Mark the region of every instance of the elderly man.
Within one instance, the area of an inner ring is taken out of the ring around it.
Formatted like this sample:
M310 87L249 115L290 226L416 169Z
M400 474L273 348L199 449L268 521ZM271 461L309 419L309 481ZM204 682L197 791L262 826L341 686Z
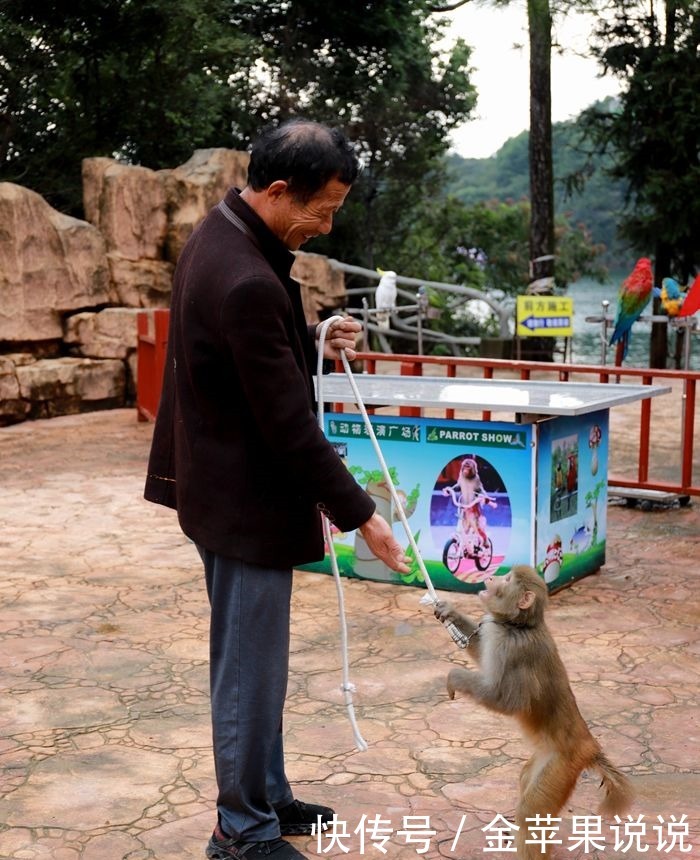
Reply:
M202 559L211 611L210 670L214 757L218 789L218 822L205 852L210 859L267 857L286 860L304 856L281 836L310 833L313 823L332 819L333 809L296 800L285 775L281 719L287 687L292 567L324 556L320 509L344 532L358 527L373 552L393 569L407 572L407 560L386 521L374 511L374 503L352 477L317 425L312 374L316 359L316 331L305 323L299 285L289 276L295 252L308 239L328 232L359 171L354 153L341 131L304 120L295 120L265 131L252 147L247 186L241 191L232 188L196 229L182 252L174 279L166 370L146 480L146 499L176 508L182 530L194 541ZM344 349L351 360L359 324L347 318L330 327L325 357L334 358Z

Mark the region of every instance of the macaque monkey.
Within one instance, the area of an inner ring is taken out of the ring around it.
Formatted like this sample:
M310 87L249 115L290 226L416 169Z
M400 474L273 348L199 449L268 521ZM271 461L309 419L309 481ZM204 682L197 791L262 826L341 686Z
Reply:
M479 672L457 667L448 673L447 688L451 700L457 692L466 694L493 711L514 716L536 750L521 772L519 798L515 818L518 829L515 836L517 856L525 860L546 857L539 844L529 844L528 819L539 816L557 816L574 789L580 774L585 768L600 772L605 796L600 808L601 815L622 814L632 801L632 788L625 776L611 764L590 732L578 709L565 668L543 617L548 598L547 587L535 569L526 565L516 565L507 575L488 578L479 596L487 612L479 625L445 602L436 603L435 615L442 622L452 622L469 638L467 649L479 666Z

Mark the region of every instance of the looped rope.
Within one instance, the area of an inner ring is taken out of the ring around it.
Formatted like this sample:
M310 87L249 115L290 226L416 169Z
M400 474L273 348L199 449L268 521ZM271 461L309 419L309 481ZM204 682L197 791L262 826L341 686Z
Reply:
M395 510L403 527L424 581L428 593L421 598L419 602L424 605L435 605L439 600L409 525L401 502L382 453L373 428L344 350L340 350L340 357L357 405L361 413L368 436L372 444L393 502ZM355 719L352 695L356 688L349 679L347 625L345 615L343 592L337 560L328 518L322 513L324 537L327 545L338 596L340 622L343 680L341 688L345 693L345 700L357 747L361 752L369 748L362 736ZM318 420L321 430L325 432L324 421L323 376L323 353L327 332L332 324L343 320L343 316L335 315L322 322L319 327L317 375L317 386ZM461 648L465 648L470 640L452 623L443 624L455 643Z

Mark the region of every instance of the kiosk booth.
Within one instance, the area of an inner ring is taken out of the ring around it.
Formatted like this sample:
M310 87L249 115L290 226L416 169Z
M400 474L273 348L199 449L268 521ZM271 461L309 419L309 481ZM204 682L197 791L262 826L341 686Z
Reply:
M370 419L417 545L435 589L473 593L489 575L506 573L516 563L535 565L553 591L597 570L605 562L608 460L609 410L614 406L667 393L670 387L644 385L471 379L362 374L354 377L363 400L374 412ZM360 413L330 411L325 416L325 432L360 484L375 498L378 510L390 522L398 522L393 503ZM422 579L417 562L406 576L392 571L371 555L359 532L343 533L332 531L341 575L421 587ZM323 377L323 401L351 405L355 400L346 375L335 373ZM461 414L486 411L504 414L506 420L430 417L425 413L445 414L448 409ZM331 573L328 553L323 561L302 567L307 570ZM398 414L400 407L419 407L424 417L404 417ZM400 543L409 544L399 523L394 530Z

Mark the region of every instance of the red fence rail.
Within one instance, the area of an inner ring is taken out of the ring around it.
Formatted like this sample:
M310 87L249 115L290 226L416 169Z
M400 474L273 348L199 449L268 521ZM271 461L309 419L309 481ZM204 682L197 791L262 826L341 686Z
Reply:
M673 493L682 496L700 496L700 485L693 483L693 466L697 383L700 379L700 372L693 371L633 368L480 358L463 358L443 356L423 356L375 353L358 353L358 360L363 362L365 372L376 373L381 363L384 372L395 372L390 369L391 364L398 364L400 375L431 375L430 368L449 378L457 377L459 368L478 369L484 379L497 379L499 374L529 380L535 375L540 378L566 382L573 376L596 377L598 382L612 384L624 377L641 384L666 383L681 387L681 414L678 449L680 453L679 473L676 480L654 480L650 478L652 397L640 401L639 447L637 460L636 477L609 477L609 484L624 489ZM419 407L401 407L400 414L419 417L422 411ZM657 410L669 409L662 397L655 401ZM491 420L491 411L482 411L482 420ZM454 418L454 409L445 409L445 417Z
M376 373L380 363L385 371L392 364L398 364L401 375L430 375L430 369L449 378L457 377L460 369L478 370L484 379L495 379L500 374L527 380L533 377L551 378L555 381L570 381L572 376L597 377L598 382L611 384L624 377L649 385L658 382L671 383L681 388L681 412L678 445L674 445L674 461L676 452L680 453L680 473L675 480L653 480L650 476L652 402L657 403L656 410L668 409L663 398L641 400L640 407L639 444L635 477L609 477L609 485L639 491L649 490L672 493L682 496L700 496L700 485L693 483L693 469L696 399L696 390L700 372L676 370L648 369L478 358L368 353L358 353L358 359L363 362L365 372ZM166 355L169 312L166 308L138 313L138 354L137 414L140 421L154 420L159 402ZM421 415L420 407L402 407L401 415ZM455 418L454 409L445 409L445 418ZM491 420L491 411L482 411L482 420ZM342 412L342 406L337 404L336 409Z

